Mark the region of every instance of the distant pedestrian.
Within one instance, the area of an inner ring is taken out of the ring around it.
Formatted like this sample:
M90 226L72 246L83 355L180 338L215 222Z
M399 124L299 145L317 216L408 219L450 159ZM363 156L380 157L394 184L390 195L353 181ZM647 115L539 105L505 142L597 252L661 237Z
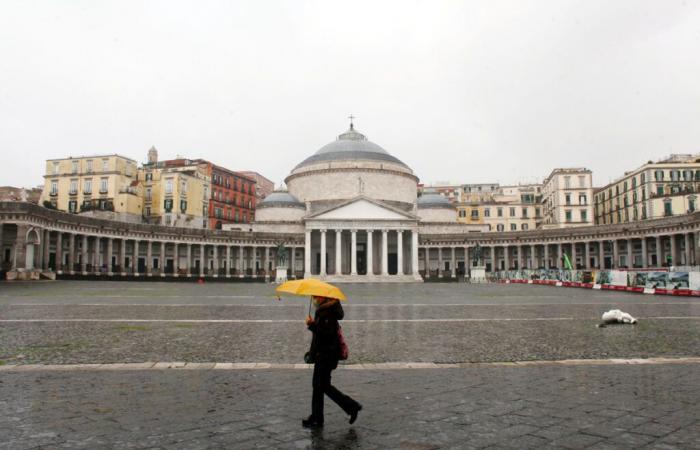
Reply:
M337 299L314 296L313 300L316 307L314 318L309 315L306 320L307 327L313 334L310 350L307 354L307 363L314 363L312 405L312 414L306 419L301 421L304 427L322 427L324 422L324 394L328 396L350 416L350 424L354 423L359 412L362 408L361 404L341 392L331 385L331 372L337 368L341 353L341 344L339 334L339 322L345 316L342 307Z

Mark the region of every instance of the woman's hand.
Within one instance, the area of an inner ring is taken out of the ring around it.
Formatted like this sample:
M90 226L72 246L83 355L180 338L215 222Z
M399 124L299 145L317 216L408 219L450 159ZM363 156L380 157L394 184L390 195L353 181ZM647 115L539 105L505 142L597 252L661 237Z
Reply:
M314 322L313 318L309 315L305 320L306 325L308 326L313 324Z

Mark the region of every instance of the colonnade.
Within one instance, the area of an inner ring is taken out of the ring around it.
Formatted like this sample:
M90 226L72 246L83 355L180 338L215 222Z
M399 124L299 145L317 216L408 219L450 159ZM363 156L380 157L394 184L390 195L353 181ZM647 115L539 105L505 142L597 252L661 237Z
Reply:
M186 242L124 237L111 237L17 226L17 238L0 256L7 269L50 270L59 273L90 275L181 276L268 277L276 270L277 246L262 244L234 244L210 242ZM293 276L301 276L304 271L303 245L291 245L286 248L289 273ZM0 244L3 237L4 226L0 226Z
M549 242L499 243L480 242L483 263L488 271L528 269L566 269L565 254L574 269L644 269L667 266L693 266L698 264L696 252L700 235L695 232L687 232L635 237L588 240L553 240ZM438 243L422 246L422 272L424 276L441 277L455 277L466 273L466 268L474 265L474 251L476 244L460 245L451 245L447 243Z

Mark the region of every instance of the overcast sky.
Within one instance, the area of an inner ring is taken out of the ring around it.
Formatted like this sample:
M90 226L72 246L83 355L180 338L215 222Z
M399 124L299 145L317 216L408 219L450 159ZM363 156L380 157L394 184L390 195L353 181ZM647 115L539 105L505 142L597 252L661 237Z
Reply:
M301 2L51 1L3 0L0 4L0 185L41 185L45 159L90 154L118 153L143 162L149 147L155 144L161 158L201 157L235 170L254 170L279 183L295 165L348 128L348 114L356 115L356 128L410 166L423 182L499 182L503 184L540 181L555 167L586 166L594 171L594 183L600 186L645 162L672 153L700 153L700 2L667 0L495 1L383 1Z

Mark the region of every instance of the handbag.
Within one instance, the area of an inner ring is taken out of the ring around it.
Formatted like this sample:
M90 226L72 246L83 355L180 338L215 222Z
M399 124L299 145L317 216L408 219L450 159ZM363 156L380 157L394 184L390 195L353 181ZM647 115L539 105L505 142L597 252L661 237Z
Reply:
M338 324L338 331L339 353L339 360L347 360L349 356L349 349L346 342L343 334L342 327Z
M313 364L315 363L315 359L311 351L309 351L304 354L304 362L307 364Z

